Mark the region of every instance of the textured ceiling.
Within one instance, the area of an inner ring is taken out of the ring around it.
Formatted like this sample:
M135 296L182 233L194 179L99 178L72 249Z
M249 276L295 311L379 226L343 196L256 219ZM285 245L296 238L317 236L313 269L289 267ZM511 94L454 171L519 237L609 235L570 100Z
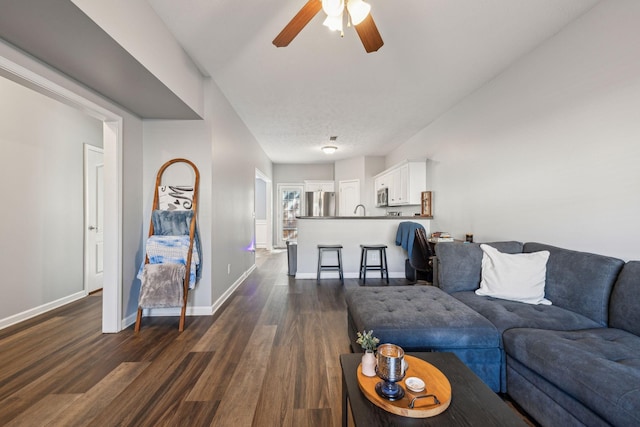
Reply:
M593 6L598 0L368 0L372 6L372 15L386 44L376 53L366 54L353 27L345 29L343 38L322 26L321 11L286 48L277 48L270 43L307 0L267 0L248 2L233 0L147 0L205 74L212 77L274 163L301 163L326 162L329 158L320 151L320 147L329 143L329 136L337 136L338 151L332 156L332 160L363 155L384 155L425 127L440 115Z
M442 114L592 7L599 0L370 0L373 16L385 43L378 52L366 54L353 27L345 29L343 38L322 26L322 11L309 23L287 48L276 48L271 42L307 0L266 0L246 2L235 0L135 0L148 2L205 75L211 76L274 163L317 163L365 155L384 155L413 136ZM0 0L0 36L145 118L197 118L196 114L68 0ZM337 136L338 151L329 158L319 150L333 136Z

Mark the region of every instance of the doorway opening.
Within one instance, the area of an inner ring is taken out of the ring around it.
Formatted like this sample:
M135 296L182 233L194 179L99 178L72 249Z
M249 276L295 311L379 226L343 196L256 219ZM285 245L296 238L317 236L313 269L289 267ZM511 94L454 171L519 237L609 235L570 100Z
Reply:
M103 172L104 188L103 208L104 235L102 332L107 333L116 333L122 329L122 264L121 260L122 246L122 138L123 118L113 112L104 108L84 97L55 83L47 78L0 55L0 75L62 103L77 109L103 123L103 138L104 160Z

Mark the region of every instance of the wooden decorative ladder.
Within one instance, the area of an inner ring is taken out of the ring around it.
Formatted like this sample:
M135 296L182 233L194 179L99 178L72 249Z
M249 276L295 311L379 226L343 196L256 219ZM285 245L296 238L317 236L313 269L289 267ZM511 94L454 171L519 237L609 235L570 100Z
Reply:
M179 325L179 331L182 332L184 328L191 270L191 263L196 233L196 217L199 182L199 171L193 162L182 158L177 158L169 161L162 165L157 174L154 193L154 198L152 207L152 211L160 209L159 193L159 189L164 171L170 166L177 163L185 163L192 168L195 176L191 208L193 212L189 228L189 234L190 240L185 269L185 275L183 285L183 297ZM134 331L139 333L143 312L143 308L138 306L137 317ZM153 213L152 215L148 237L155 235L153 220ZM145 264L149 264L149 257L145 254Z

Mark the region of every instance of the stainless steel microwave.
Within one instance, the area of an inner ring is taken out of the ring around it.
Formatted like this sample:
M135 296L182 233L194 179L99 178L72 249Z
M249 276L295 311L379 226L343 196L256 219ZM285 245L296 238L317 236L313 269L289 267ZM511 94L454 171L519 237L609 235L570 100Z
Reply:
M376 200L376 207L387 207L388 205L388 188L385 187L378 190L377 189Z

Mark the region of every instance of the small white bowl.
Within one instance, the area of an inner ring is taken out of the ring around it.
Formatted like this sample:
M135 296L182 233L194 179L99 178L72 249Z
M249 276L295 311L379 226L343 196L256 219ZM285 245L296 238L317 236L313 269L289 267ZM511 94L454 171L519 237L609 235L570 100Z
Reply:
M409 377L405 379L405 384L410 391L415 392L420 392L424 390L425 389L425 385L424 381L419 378L415 377Z

